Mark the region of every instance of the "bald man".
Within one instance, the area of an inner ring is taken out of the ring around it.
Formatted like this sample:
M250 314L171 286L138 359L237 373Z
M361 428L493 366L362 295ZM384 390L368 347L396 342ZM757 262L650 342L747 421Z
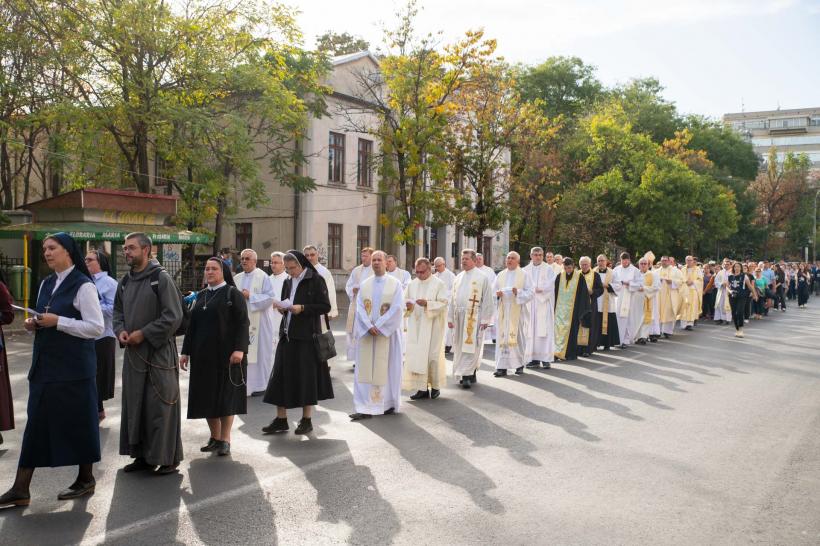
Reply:
M250 343L248 349L248 369L246 383L248 396L262 394L266 390L273 366L274 330L273 301L277 296L270 278L266 273L257 267L257 253L251 249L244 249L240 255L240 263L243 270L234 277L235 285L242 293L247 303L250 322L249 335Z

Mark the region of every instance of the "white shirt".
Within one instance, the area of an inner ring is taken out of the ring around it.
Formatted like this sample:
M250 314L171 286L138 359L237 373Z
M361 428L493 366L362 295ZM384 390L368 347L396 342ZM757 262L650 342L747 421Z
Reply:
M292 278L292 282L291 291L289 297L291 304L293 304L296 292L297 287L300 282L304 277L307 271L306 267L297 278ZM288 328L290 319L292 313L288 312L286 317L285 332L287 333Z
M398 267L392 271L388 271L388 274L397 279L401 283L402 289L405 289L409 284L411 280L411 276L409 272Z
M101 336L105 330L105 325L97 289L92 281L81 285L77 292L72 303L75 309L81 313L81 319L74 319L62 316L58 316L57 330L83 339L95 339ZM52 295L69 274L75 269L73 265L67 269L56 273L57 278ZM39 289L42 290L42 282Z

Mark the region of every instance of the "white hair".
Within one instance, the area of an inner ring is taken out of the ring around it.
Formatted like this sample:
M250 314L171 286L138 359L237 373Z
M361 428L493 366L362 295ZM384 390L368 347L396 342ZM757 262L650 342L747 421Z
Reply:
M248 248L245 249L240 252L240 256L243 254L248 253L252 255L254 260L254 261L258 260L258 256L256 252L252 249Z
M591 266L591 258L587 256L581 256L578 261L579 265L581 265L583 263L589 263Z

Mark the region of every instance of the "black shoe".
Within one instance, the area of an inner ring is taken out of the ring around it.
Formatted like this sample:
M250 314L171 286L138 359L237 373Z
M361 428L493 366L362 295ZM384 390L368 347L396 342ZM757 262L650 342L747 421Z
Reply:
M517 375L523 375L524 373L524 366L523 366L516 368L516 369L514 373Z
M218 447L218 441L211 437L206 445L200 448L201 453L202 452L208 452L215 451Z
M445 346L445 354L451 354L452 350L452 347L450 346Z
M503 370L496 370L493 375L495 376L493 377L503 377L507 376L507 370L505 369L501 369Z
M92 478L91 482L82 483L84 482L75 481L69 488L62 491L58 494L58 500L70 500L82 497L83 496L93 494L95 490L96 481Z
M622 350L627 348L628 347L624 344L622 343L616 347L618 347L618 348Z
M17 493L12 489L0 496L0 509L12 507L22 507L30 505L30 494L25 494Z
M354 413L349 415L351 421L356 421L373 418L372 417L372 415L359 413Z
M1 432L0 434L0 445L2 445L4 441L2 434Z
M655 337L650 337L650 340L648 340L652 343L657 343L658 341L659 340Z
M460 382L461 387L464 389L470 389L471 387L471 383L468 377L463 377Z
M225 441L221 441L216 451L218 456L226 456L231 454L230 443Z
M637 340L636 343L640 345L646 345L647 342L645 338L641 338Z
M672 337L672 335L667 333L663 333L663 335L664 339L668 339Z
M270 434L274 433L283 432L289 430L289 426L287 418L279 418L277 417L268 425L262 428L263 434Z
M312 422L311 418L302 418L299 423L299 424L294 432L296 435L306 434L313 431Z
M549 362L543 362L541 363L542 369L551 369L551 363Z
M469 376L468 377L469 380L471 384L475 384L477 383L477 379L476 372L475 372Z
M382 414L385 415L391 415L395 414L395 408L393 408L391 407Z
M134 461L128 464L123 468L123 472L127 473L141 471L153 471L156 467L147 463L144 458L136 458Z
M438 389L431 389L430 396L431 399L435 399L439 397L440 395L440 390Z
M266 391L262 390L264 391L257 391L252 393L251 395L252 397L256 397L264 395Z
M687 325L684 329L688 331L692 331L693 330L693 326L691 325Z
M410 396L410 400L415 400L426 399L430 397L430 392L427 390L422 391L421 389L414 394Z
M722 320L716 320L715 323L716 325L720 325L724 324L724 321Z
M155 475L167 475L177 473L179 465L178 463L170 465L162 465L157 468L154 472ZM228 453L231 451L228 443L224 442L222 443L228 445Z
M492 344L496 344L496 339L492 339Z
M526 368L531 369L535 369L540 367L540 362L534 360L527 364L526 363Z

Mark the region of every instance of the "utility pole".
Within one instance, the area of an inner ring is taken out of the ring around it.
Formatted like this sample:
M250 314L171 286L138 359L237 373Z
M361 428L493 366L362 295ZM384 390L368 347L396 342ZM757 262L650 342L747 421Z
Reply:
M813 227L812 238L812 243L813 247L812 252L812 262L816 263L817 259L816 254L816 246L817 224L817 206L818 196L820 196L820 189L817 189L815 194L814 203Z

